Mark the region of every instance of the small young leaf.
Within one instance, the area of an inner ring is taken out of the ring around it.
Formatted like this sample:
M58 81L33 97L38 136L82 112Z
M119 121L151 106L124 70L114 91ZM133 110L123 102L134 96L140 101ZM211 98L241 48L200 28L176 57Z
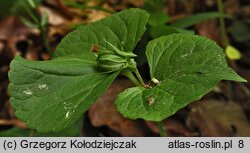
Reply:
M115 49L106 42L108 42L121 51L132 52L141 37L146 29L146 25L149 15L146 11L140 9L136 9L132 8L132 9L125 10L98 21L85 26L82 26L64 38L57 48L56 53L55 51L54 57L64 56L71 54L80 54L84 51L90 52L93 46L97 46L101 50L113 50Z
M163 12L162 11L164 6L164 1L162 0L145 0L144 5L144 9L151 13Z
M241 58L241 54L240 51L232 46L230 46L230 45L226 47L225 51L228 58L232 60L239 60Z
M16 15L20 15L19 13L23 12L24 10L24 8L19 8L22 7L21 5L25 4L28 8L30 6L30 2L34 4L35 4L36 8L43 0L0 0L0 15L11 15L15 14Z
M158 38L162 36L176 33L192 34L194 34L194 31L190 30L183 29L174 27L173 26L163 25L159 25L155 27L153 27L151 28L149 32L150 32L151 37L155 39L156 38Z
M46 12L42 12L41 17L41 26L43 27L48 25L48 16Z
M231 32L232 36L236 41L241 42L246 42L250 40L250 24L246 22L242 21L234 21L232 25L229 30Z
M151 13L149 18L148 23L149 25L154 27L158 25L163 25L167 23L170 17L164 13L162 12L159 12L155 13Z
M186 28L188 27L196 24L209 19L217 18L221 16L221 14L217 12L206 12L204 13L200 13L189 16L179 20L173 23L172 26L179 28ZM222 15L227 18L231 18L231 16L224 14Z
M102 95L118 74L119 73L103 74L99 73L96 69L96 56L90 52L89 54L85 54L76 56L67 56L48 61L28 61L18 56L11 62L9 74L10 83L9 85L9 89L11 97L10 101L12 106L15 110L15 115L20 119L26 122L31 129L35 129L40 132L60 131L72 125L95 101L98 97Z
M158 38L162 36L171 34L176 33L180 33L172 27L171 26L163 25L157 25L159 26L152 27L149 32L151 37L154 38L152 39Z
M11 9L15 4L15 2L16 4L18 0L6 0L8 1L4 0L0 0L0 15L10 15L11 13Z
M160 121L172 115L177 111L192 102L199 99L204 95L213 89L213 88L220 80L232 80L241 82L245 82L246 80L237 75L232 69L227 66L225 55L221 47L212 41L200 36L181 34L171 34L151 41L147 46L146 55L149 63L151 79L157 79L158 81L155 87L148 89L138 87L129 89L120 94L116 102L117 109L125 116L132 119L141 118L153 121Z
M24 14L28 15L26 14L31 15L28 13L32 13L32 11L36 10L38 7L40 3L42 3L43 0L16 0L16 1L12 7L11 5L11 9L10 7L12 13L16 15ZM12 1L14 0L10 0Z
M34 28L38 28L37 24L33 22L25 17L20 17L20 19L27 27Z
M31 8L32 7L34 9L35 9L39 6L37 5L36 4L33 0L32 0L27 0L27 1Z

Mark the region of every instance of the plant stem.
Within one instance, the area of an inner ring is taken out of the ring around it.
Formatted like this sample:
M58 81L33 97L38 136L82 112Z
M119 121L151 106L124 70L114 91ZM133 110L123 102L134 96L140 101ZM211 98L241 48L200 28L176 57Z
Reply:
M145 87L145 84L137 68L136 68L135 72L134 72L139 81L141 85Z
M159 130L160 136L162 137L166 137L167 135L167 134L164 124L163 120L159 122L156 122L157 126Z
M24 4L22 5L29 17L37 24L39 23L39 22L38 18L34 15L34 11L33 13L32 10L29 8L30 7Z
M39 20L39 19L38 15L39 16L38 12L35 12L31 10L31 8L25 5L23 5L23 7L28 14L29 16L34 22L38 27L39 31L40 31L40 35L44 44L45 47L48 52L49 52L50 56L52 55L51 50L51 49L47 36L47 30L48 32L47 27L44 27L41 24ZM32 2L35 3L33 2L35 1L30 1L30 5ZM32 8L35 9L37 8ZM47 29L43 29L45 28L46 28ZM33 7L32 5L31 7Z
M28 136L31 137L33 137L35 133L35 130L33 129L31 129Z
M228 46L229 44L229 39L226 33L225 23L223 13L223 5L222 0L217 0L217 5L220 15L220 29L221 35L222 45L224 48Z
M137 86L142 86L140 83L133 74L130 70L125 70L122 72L120 73L127 77Z
M47 31L46 33L43 29L43 27L41 27L40 30L41 35L44 45L46 49L49 53L50 57L52 54L51 48L47 37Z

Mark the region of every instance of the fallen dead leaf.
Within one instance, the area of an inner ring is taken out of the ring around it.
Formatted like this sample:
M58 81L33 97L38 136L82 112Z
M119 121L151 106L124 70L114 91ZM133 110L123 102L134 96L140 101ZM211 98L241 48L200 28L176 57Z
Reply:
M217 4L216 1L217 0L205 0L204 3L209 7L215 6Z
M56 0L46 0L46 3L52 6L57 10L65 17L70 20L74 17L72 13L71 13L69 8L66 6L65 5L63 2L64 1Z
M197 132L193 132L187 129L184 124L174 119L169 118L165 120L164 121L164 125L167 132L167 136L183 136L187 137L198 136L198 133ZM145 121L145 122L150 129L155 133L159 134L159 130L157 126L154 122Z
M135 0L137 1L133 0L126 0L129 2L126 2L130 5L132 5L136 7L143 7L144 5L144 0Z
M205 21L197 25L196 28L198 34L206 37L215 41L219 43L221 43L220 34L220 32L219 27L216 20L208 20L206 21Z
M110 15L111 14L103 11L95 10L91 10L88 15L89 22L94 22L106 17Z
M42 12L46 13L48 17L48 21L50 25L57 26L65 23L67 20L64 16L55 10L51 8L44 6L39 6L39 11Z
M122 117L117 111L114 105L114 102L117 97L118 93L122 92L125 89L132 86L132 84L129 80L125 79L119 79L114 81L110 87L103 96L99 98L95 104L90 108L88 114L91 122L95 127L106 126L119 133L123 136L142 136L144 135L144 131L140 123L136 121L130 120Z
M11 16L9 17L8 17L1 21L0 26L0 40L6 40L14 35L16 35L25 34L30 32L30 29L25 26L19 21L17 17Z
M16 54L20 54L20 50L17 49L17 46L18 42L27 40L29 35L33 34L32 29L29 28L23 25L17 18L12 16L5 19L0 23L0 40L4 42L5 42L6 53L8 58L12 59Z
M224 3L223 9L224 7L224 11L226 14L235 15L239 14L241 11L240 4L239 0L226 0L228 1L224 1L223 5Z
M237 103L231 102L224 102L212 100L207 100L209 101L205 101L194 103L190 105L191 111L187 119L187 126L192 129L198 129L202 137L203 136L249 136L250 134L250 125L241 107Z
M0 54L3 52L4 48L4 44L1 40L0 42Z
M77 26L82 25L88 23L88 20L82 17L83 16L87 13L77 8L67 8L67 12L71 14L72 16L73 17L68 17L61 11L57 9L45 6L40 6L39 9L40 12L46 12L46 13L48 16L49 24L48 39L50 40L51 44L53 44L57 45L60 40L58 40L58 37L63 37L72 30L76 28Z
M9 120L4 119L0 119L0 125L3 126L15 126L21 128L27 128L27 125L23 122L17 119Z

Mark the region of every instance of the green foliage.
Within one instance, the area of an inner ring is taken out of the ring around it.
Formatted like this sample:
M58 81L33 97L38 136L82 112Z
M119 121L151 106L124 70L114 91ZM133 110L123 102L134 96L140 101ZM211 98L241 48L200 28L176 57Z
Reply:
M170 26L164 25L158 25L156 26L151 28L149 32L152 38L156 38L166 35L177 33L179 33L177 30Z
M166 14L163 11L164 1L160 0L146 0L144 5L144 9L145 9L149 12L150 16L148 23L149 27L149 33L152 38L158 38L162 36L170 34L179 33L194 34L194 31L184 29L206 20L216 18L220 18L221 14L217 12L208 12L195 14L176 21L177 22L172 23L168 26L170 17ZM223 14L222 13L223 17L229 18L233 18L232 17L228 15Z
M147 46L146 52L149 65L151 78L156 85L148 88L144 83L137 69L134 60L135 55L132 52L146 29L145 27L149 16L146 11L138 9L128 9L101 20L79 28L67 35L59 45L54 55L54 59L49 61L29 61L17 56L11 63L9 74L10 83L9 88L11 96L11 104L15 111L16 116L27 123L30 128L41 132L60 131L69 127L100 97L116 77L120 74L124 75L131 79L138 87L128 89L120 94L116 102L117 109L125 116L133 119L138 118L155 121L159 121L173 114L178 110L191 102L200 98L207 93L221 80L245 81L227 66L223 51L216 43L203 37L183 34L175 34L162 37L149 42ZM118 63L119 67L115 67L114 63Z
M207 12L203 13L198 13L184 18L177 21L172 24L172 26L179 28L185 28L189 27L193 25L209 19L218 18L222 15L224 17L229 18L233 18L230 16L225 14L221 14L217 12Z
M12 13L11 10L11 9L13 6L18 0L0 0L0 15L10 15Z
M165 24L169 21L170 17L164 13L162 12L159 12L155 13L151 13L148 21L148 24L153 27L160 25L164 25Z
M183 29L174 27L173 26L163 25L157 25L157 26L150 28L149 32L151 37L154 38L158 38L162 36L176 33L190 34L194 34L194 31L190 30Z
M179 33L194 34L194 31L190 30L185 30L187 29L175 27L171 25L168 25L170 20L170 18L167 14L163 12L164 1L160 0L146 0L144 5L144 9L146 9L150 15L148 22L148 31L151 38L158 38L162 36L170 34Z
M194 34L194 31L184 29L194 25L206 20L215 18L219 18L221 15L220 13L216 12L210 12L200 13L189 16L182 19L178 20L170 25L165 25L168 23L169 19L169 17L165 14L161 12L156 12L158 13L150 13L149 23L148 21L148 23L151 27L149 31L152 38L157 38L166 35L176 33L181 33ZM223 14L222 13L223 17L229 18L233 18L232 17L228 15Z
M232 69L228 68L223 50L217 45L214 42L203 37L191 35L179 34L174 34L172 35L168 35L154 40L148 43L146 53L150 69L151 79L157 84L153 88L147 89L139 87L132 88L120 94L116 102L116 106L119 112L125 116L132 119L142 118L147 120L156 121L160 121L172 115L177 111L192 102L199 99L204 95L213 89L214 86L221 80L225 80L246 81L238 76Z
M164 4L164 1L162 0L145 0L144 9L148 11L150 14L153 13L162 12Z
M4 0L0 0L0 16L3 12L3 14L8 15L14 15L18 17L25 25L31 28L35 28L39 30L40 32L41 39L43 40L44 45L48 52L49 50L50 52L50 47L49 43L47 39L48 27L48 18L47 14L43 12L41 13L38 12L38 6L45 0L12 0L1 2ZM1 12L1 7L3 7L2 11Z
M9 75L10 83L9 88L11 96L12 94L11 103L12 107L16 110L16 116L22 120L27 122L28 126L33 129L36 129L41 132L59 131L68 127L74 123L75 121L79 119L83 112L85 112L98 97L101 96L117 75L117 73L109 74L102 74L96 71L96 57L92 54L88 53L76 56L78 57L67 56L48 61L28 61L18 56L11 62Z
M33 28L41 29L46 27L48 23L48 19L47 15L43 13L43 14L40 15L37 10L37 9L39 5L42 1L43 0L18 0L11 8L11 12L15 15L19 17L26 26Z
M238 20L234 21L232 25L229 30L230 30L231 33L234 39L239 42L246 42L250 40L250 21L249 23L242 21L236 21Z
M35 8L44 0L0 0L0 16L1 14L4 15L21 15L18 13L24 13L24 8L25 10L29 9L29 12L31 8Z

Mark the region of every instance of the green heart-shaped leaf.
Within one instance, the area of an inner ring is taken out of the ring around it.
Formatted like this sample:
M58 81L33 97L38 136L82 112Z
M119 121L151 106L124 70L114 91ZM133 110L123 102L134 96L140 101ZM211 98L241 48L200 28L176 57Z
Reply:
M64 38L57 48L57 50L54 55L54 57L64 56L70 54L80 54L84 51L90 51L94 48L101 50L114 50L114 47L124 52L132 52L141 37L146 29L146 25L149 15L146 11L139 9L132 8L132 9L125 10L98 21L85 26L82 26ZM114 46L113 48L110 44Z
M157 80L157 85L151 89L147 89L140 87L132 88L125 91L119 95L116 104L118 111L122 113L125 116L132 119L141 118L153 121L160 121L172 115L177 111L192 102L199 99L204 95L213 89L213 88L220 80L232 80L242 82L246 81L235 73L232 69L227 66L225 55L221 47L220 47L214 42L205 38L200 36L181 34L173 34L156 39L150 42L147 46L146 53L150 69L150 73L152 80Z
M41 132L59 131L68 127L74 123L95 101L109 86L118 74L118 72L110 74L101 74L96 69L96 56L93 54L84 54L77 57L67 56L48 61L28 61L18 56L11 62L9 74L10 83L9 85L9 89L11 96L11 104L15 111L16 116L27 123L30 128L36 129Z

